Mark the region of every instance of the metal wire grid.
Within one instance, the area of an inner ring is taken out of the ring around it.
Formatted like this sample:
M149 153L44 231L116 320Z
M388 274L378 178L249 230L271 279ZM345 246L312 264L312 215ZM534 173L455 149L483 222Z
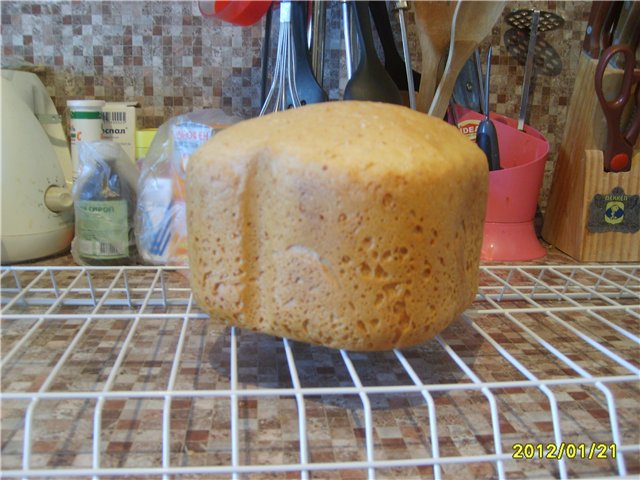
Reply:
M337 352L349 379L336 386L303 386L309 379L297 356L295 341L281 340L289 381L266 386L239 379L240 346L244 333L233 328L213 332L229 344L228 385L221 388L195 389L178 388L181 364L190 348L186 339L195 322L206 321L208 317L196 308L187 283L176 268L146 268L18 267L2 270L2 356L0 363L3 385L0 401L26 404L20 424L9 436L21 439L21 464L7 469L11 439L3 441L3 478L129 477L198 478L285 475L285 471L303 478L329 478L330 472L361 472L365 478L386 478L387 474L414 466L421 475L438 479L448 476L450 466L489 465L491 477L508 478L515 461L508 446L509 440L527 441L526 437L505 434L502 393L539 392L546 398L545 422L550 425L552 442L557 445L578 438L594 440L584 431L578 437L565 434L560 396L563 389L577 389L581 399L593 390L602 393L606 436L600 441L616 444L617 456L595 473L618 477L639 473L639 359L640 279L637 266L484 266L481 272L481 286L474 304L456 325L477 336L480 348L472 356L478 364L469 361L466 342L444 332L428 344L437 345L459 370L458 381L437 382L437 378L427 378L415 365L423 351L395 351L383 361L394 360L409 381L388 383L363 380L368 374L362 363L378 369L382 363L344 351ZM160 457L150 466L107 467L103 431L105 404L117 401L158 401L162 403ZM229 462L194 466L176 464L172 440L173 405L185 399L226 400L229 408ZM85 401L92 405L91 447L88 464L46 467L33 466L37 407L47 401ZM297 410L297 461L252 463L244 461L241 438L245 427L239 406L250 399L294 399ZM312 400L325 396L359 398L363 429L363 459L348 461L314 461L308 414ZM427 455L392 459L381 455L372 404L380 398L419 396L426 411ZM177 336L167 376L159 378L164 388L123 390L116 387L118 375L132 349L134 338L145 322L158 318L175 323ZM128 328L100 389L53 387L88 331L106 320L123 322ZM486 453L461 450L458 455L443 454L445 424L438 417L440 398L457 393L482 395L486 402L490 431ZM49 323L78 321L76 328L34 387L16 388L9 380L15 371L31 365L20 363L34 340ZM498 317L527 338L527 348L534 347L562 367L564 375L542 375L512 350L513 345L493 330L490 323ZM521 374L519 379L491 380L478 361L492 355ZM582 358L543 332L542 321L571 337L578 350L595 352ZM565 479L576 474L571 458L555 459L545 473ZM535 463L517 465L525 473ZM259 341L277 341L264 336Z

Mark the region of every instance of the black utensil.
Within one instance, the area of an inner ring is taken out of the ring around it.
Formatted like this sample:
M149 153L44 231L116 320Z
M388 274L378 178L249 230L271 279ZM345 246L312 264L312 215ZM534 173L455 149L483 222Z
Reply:
M378 58L375 48L369 15L369 1L353 1L349 3L355 14L360 50L358 66L345 88L344 95L344 100L363 100L376 101L401 105L402 99L398 88Z
M473 54L461 70L456 81L453 92L453 99L456 104L461 105L468 109L478 112L482 112L481 105L484 99L481 95L481 91L480 84L482 74L478 75L476 63Z
M265 102L267 91L267 82L270 47L272 19L274 6L272 2L266 13L265 26L261 56L261 100L260 102L262 106Z
M384 66L398 88L403 91L408 91L408 86L406 65L403 59L397 50L388 11L384 1L369 1L369 8L383 49L384 57ZM412 69L414 85L420 85L421 74Z
M291 15L292 37L294 49L295 67L295 80L297 92L301 105L323 102L328 100L328 96L319 84L314 74L312 69L309 51L307 47L306 37L305 20L307 17L306 6L306 2L302 1L291 1Z
M476 143L483 151L487 157L489 168L490 171L501 170L497 134L495 126L489 116L489 91L490 75L491 55L492 51L490 46L489 48L487 60L487 65L485 81L484 98L484 111L485 117L479 124L476 134Z

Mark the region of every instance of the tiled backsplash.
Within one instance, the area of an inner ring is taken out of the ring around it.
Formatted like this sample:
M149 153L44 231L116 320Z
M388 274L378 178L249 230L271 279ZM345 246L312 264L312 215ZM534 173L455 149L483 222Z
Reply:
M2 62L5 67L27 62L41 66L41 77L60 112L65 112L67 98L97 98L113 101L138 101L141 106L141 127L155 127L172 116L196 109L215 107L245 117L255 116L260 107L261 48L265 19L251 27L240 27L202 16L196 1L56 1L28 2L3 0L1 4L2 42ZM544 206L554 159L560 142L589 9L589 2L545 2L507 2L503 17L482 47L493 44L492 79L490 101L492 110L515 118L518 114L523 78L523 67L507 52L503 37L508 27L503 19L511 10L533 7L558 13L566 20L561 29L543 34L544 40L556 50L562 63L562 73L556 76L534 75L529 123L546 135L552 147L541 202ZM326 49L323 85L331 99L339 100L346 80L339 1L327 3ZM412 55L417 69L420 56L413 16L408 14L408 25ZM274 31L278 19L274 14Z

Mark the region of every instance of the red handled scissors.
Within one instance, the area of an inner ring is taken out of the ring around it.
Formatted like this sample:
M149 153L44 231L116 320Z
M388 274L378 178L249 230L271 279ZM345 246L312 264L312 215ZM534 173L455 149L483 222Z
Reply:
M627 45L613 45L603 51L597 66L595 76L595 89L607 121L608 132L607 139L607 147L604 153L604 163L605 171L621 172L630 170L633 148L640 132L640 69L635 69L635 54ZM617 53L625 56L625 64L622 86L617 97L612 100L607 100L604 95L603 88L603 76L611 60ZM628 127L621 126L621 118L626 106L633 98L635 102L635 107ZM635 87L635 94L632 92Z

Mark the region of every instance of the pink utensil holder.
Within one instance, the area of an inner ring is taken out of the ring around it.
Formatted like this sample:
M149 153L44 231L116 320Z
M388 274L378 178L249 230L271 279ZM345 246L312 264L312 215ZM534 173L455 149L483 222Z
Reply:
M535 215L538 197L542 183L545 163L548 157L549 145L545 137L536 130L527 125L524 132L517 130L517 121L491 112L490 117L496 126L502 169L489 172L489 188L487 209L485 220L481 259L491 261L526 261L541 258L546 255L546 251L538 241L533 223ZM480 120L484 117L476 112L457 107L458 121L461 129L473 130L473 120Z

